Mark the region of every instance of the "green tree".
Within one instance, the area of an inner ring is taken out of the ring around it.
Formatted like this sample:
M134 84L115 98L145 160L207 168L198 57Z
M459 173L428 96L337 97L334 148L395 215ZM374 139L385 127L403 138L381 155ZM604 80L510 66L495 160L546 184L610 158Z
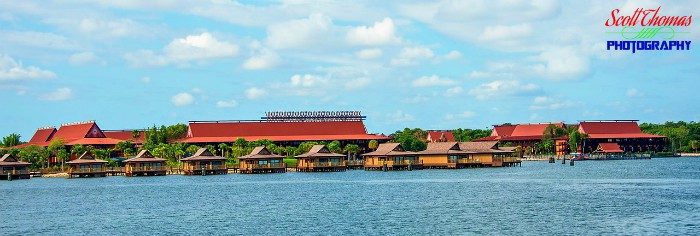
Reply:
M65 167L64 166L64 162L67 161L65 157L59 157L58 153L62 151L67 153L66 151L65 142L61 139L60 138L52 140L47 148L51 155L56 157L57 161L61 162L61 168Z
M2 146L7 147L12 147L21 144L20 138L22 136L16 133L13 133L3 137L2 144Z
M492 131L489 129L466 129L458 128L460 129L452 130L454 138L455 136L455 141L462 142L467 142L486 137L490 136L490 135Z
M397 131L391 135L392 139L392 142L396 142L401 143L402 147L406 150L411 151L421 151L426 149L427 143L425 139L428 133L418 128L413 129L407 128L403 130Z
M377 149L379 144L377 140L370 140L368 144L368 148L372 150L376 150Z
M114 149L122 154L121 156L125 157L129 156L130 153L127 153L127 150L132 149L136 146L131 142L129 141L121 141L115 145Z
M330 149L328 150L334 153L342 153L342 150L340 142L337 140L335 140L327 144L327 148Z
M228 151L230 150L229 146L225 143L220 143L219 145L218 143L219 152L223 157L227 157Z
M87 151L86 147L80 144L75 144L77 145L73 145L70 150L71 155L72 155L77 158L78 157Z
M569 133L568 142L570 152L577 152L580 142L582 141L580 132L578 130L574 130Z
M697 152L700 147L700 141L698 140L692 140L688 143L690 144L690 148L695 152Z
M205 145L204 148L205 148L214 155L218 155L216 154L218 153L216 147L214 145L208 144L210 145Z

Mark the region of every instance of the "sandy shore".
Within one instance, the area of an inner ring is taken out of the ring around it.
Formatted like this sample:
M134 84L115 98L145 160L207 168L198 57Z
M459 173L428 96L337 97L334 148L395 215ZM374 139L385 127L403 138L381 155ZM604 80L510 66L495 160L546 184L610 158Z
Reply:
M40 177L51 178L67 178L68 176L68 174L66 173L57 173L53 174L45 174Z

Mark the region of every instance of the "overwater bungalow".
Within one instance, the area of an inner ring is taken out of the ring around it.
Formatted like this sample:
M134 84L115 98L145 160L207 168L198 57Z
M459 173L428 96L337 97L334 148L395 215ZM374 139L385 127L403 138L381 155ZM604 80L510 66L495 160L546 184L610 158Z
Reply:
M365 170L405 170L422 169L422 163L419 159L417 153L408 151L405 151L399 143L384 143L379 145L375 151L363 154L364 158L364 166Z
M460 150L468 152L470 156L469 159L476 161L478 166L495 167L518 165L520 164L520 160L516 157L513 156L513 150L506 150L498 148L498 141L480 141L478 142L460 142L459 145Z
M418 152L419 159L422 163L424 168L463 168L469 166L473 166L481 164L477 160L473 159L469 152L463 151L460 148L458 142L433 142L427 144L426 150Z
M16 157L10 154L4 154L0 159L0 180L26 179L30 179L30 173L28 169L30 165L30 163L20 161L16 159Z
M154 157L148 150L141 150L135 157L128 159L124 161L125 165L124 170L126 176L159 176L166 175L166 160L161 158Z
M186 175L196 175L227 174L228 170L225 164L227 158L219 156L216 156L209 151L205 148L200 148L194 155L186 158L180 159L183 164L183 173Z
M345 171L347 167L345 159L345 155L340 154L331 152L325 145L314 145L309 152L296 156L298 160L297 171L304 172L317 172L340 171Z
M68 174L69 178L77 177L81 178L86 177L105 177L107 173L106 165L108 162L104 160L96 159L88 152L84 152L81 156L74 160L65 163L69 165Z
M282 173L286 172L286 166L282 159L285 157L271 153L265 146L260 146L253 149L249 155L239 157L240 163L239 168L239 172L248 174L259 173Z

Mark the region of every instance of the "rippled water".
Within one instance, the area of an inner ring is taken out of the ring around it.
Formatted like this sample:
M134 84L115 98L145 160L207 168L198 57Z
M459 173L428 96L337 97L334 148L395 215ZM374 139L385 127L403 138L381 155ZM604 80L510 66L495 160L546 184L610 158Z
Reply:
M55 234L63 235L76 234L214 234L300 234L307 235L368 234L372 235L393 234L470 234L547 235L574 234L579 235L699 234L700 230L700 158L673 158L669 159L614 161L582 161L573 166L543 162L526 162L520 167L452 170L430 170L395 172L371 172L358 170L334 173L297 173L254 175L134 177L113 177L86 179L62 179L34 178L30 180L0 182L0 189L3 199L0 203L0 235Z

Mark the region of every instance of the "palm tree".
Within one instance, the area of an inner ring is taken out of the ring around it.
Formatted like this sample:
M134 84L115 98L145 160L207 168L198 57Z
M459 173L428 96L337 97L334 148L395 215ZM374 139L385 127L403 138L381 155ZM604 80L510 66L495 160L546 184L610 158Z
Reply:
M14 133L12 133L5 137L4 137L2 141L2 145L6 147L12 147L20 144L21 143L20 141L21 135Z
M368 147L373 150L376 150L378 148L378 144L379 145L377 140L370 140L368 144Z
M229 146L225 143L220 143L218 146L219 150L223 157L227 157L227 151L229 148Z

